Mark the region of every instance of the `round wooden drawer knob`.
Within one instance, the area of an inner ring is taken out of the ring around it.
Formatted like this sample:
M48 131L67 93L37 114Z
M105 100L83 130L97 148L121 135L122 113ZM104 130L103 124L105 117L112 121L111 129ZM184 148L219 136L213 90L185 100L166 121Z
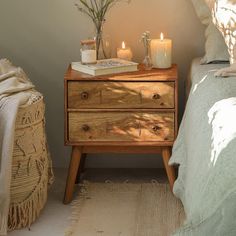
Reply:
M85 132L87 132L91 129L90 128L89 126L85 124L85 125L82 126L82 130Z
M161 127L157 125L152 128L154 132L156 132L160 130L161 128Z
M156 92L153 96L153 99L156 100L160 99L162 97L157 93Z
M89 98L89 94L86 92L82 92L81 95L81 99L83 100L87 100Z

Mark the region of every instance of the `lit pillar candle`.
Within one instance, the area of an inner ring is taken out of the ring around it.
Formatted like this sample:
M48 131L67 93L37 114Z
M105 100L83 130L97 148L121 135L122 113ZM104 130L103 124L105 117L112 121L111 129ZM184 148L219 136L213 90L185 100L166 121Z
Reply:
M131 61L133 56L131 49L128 47L126 47L125 42L122 42L122 47L117 49L117 57L121 59Z
M151 55L153 66L153 67L157 68L161 68L165 69L166 68L170 68L172 65L172 40L168 39L164 39L164 36L162 32L160 38L161 39L155 39L151 40Z

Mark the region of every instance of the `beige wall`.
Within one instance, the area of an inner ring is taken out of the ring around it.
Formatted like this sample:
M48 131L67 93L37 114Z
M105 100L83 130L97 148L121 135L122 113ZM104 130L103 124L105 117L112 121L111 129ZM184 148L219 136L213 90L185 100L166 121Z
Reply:
M80 40L92 35L93 27L87 18L79 13L73 5L75 0L0 0L0 58L5 57L13 61L16 65L20 65L27 73L38 89L44 94L47 107L46 113L47 123L47 132L50 146L55 166L65 166L68 162L69 148L64 148L63 143L63 76L69 63L80 59L79 52L79 44ZM204 37L203 28L196 17L190 0L132 0L131 4L122 3L112 10L107 17L106 31L111 37L115 49L122 40L127 41L129 45L133 48L135 60L139 62L143 59L143 49L139 41L141 33L146 30L150 30L154 38L158 36L162 30L168 37L173 39L174 46L173 51L173 61L179 65L180 85L180 96L181 112L183 109L184 81L186 77L191 60L195 57L203 54L203 45ZM99 167L109 166L118 167L152 167L158 165L158 159L153 156L130 156L110 156L105 155L98 158L94 156L88 159L88 166Z

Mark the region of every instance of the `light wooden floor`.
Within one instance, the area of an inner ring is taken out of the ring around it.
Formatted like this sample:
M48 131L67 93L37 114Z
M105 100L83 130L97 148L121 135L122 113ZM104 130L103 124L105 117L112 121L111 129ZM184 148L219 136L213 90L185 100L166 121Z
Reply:
M63 205L62 201L64 193L65 183L67 171L66 169L55 169L55 182L50 190L49 195L48 202L46 206L38 220L31 227L30 232L28 229L24 229L8 233L9 236L64 236L64 231L69 224L69 218L71 214L71 205ZM83 179L94 182L103 182L106 180L110 180L114 182L123 182L127 180L131 182L142 182L140 183L150 182L153 178L160 182L167 182L165 171L162 169L88 169L83 176ZM75 191L75 196L77 194Z

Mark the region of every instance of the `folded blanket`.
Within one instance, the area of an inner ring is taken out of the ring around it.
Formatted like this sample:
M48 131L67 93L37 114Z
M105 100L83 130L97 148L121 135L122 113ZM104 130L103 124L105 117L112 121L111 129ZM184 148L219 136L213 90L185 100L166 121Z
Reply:
M0 235L5 235L7 232L7 223L10 198L11 171L11 167L13 150L14 140L15 122L19 106L24 105L29 99L35 91L33 90L34 86L27 77L21 68L17 68L12 65L9 61L5 59L1 59L0 62Z
M236 76L236 63L234 63L229 66L230 67L223 68L217 71L215 74L216 77L222 77L220 76L225 77Z

